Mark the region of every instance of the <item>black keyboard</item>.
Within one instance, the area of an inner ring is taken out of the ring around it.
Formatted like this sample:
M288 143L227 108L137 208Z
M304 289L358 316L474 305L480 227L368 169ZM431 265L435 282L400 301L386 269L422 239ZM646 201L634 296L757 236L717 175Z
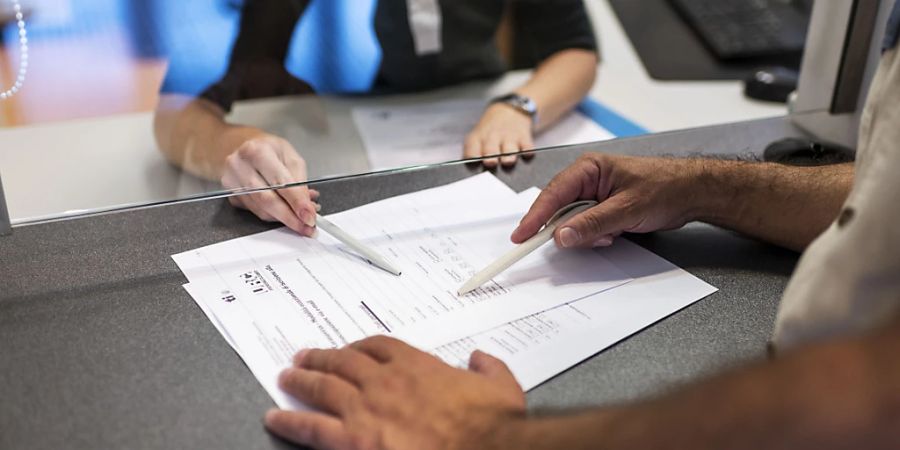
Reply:
M768 56L792 55L802 53L808 24L808 16L799 9L782 0L668 0L672 5L709 48L719 59L728 60Z

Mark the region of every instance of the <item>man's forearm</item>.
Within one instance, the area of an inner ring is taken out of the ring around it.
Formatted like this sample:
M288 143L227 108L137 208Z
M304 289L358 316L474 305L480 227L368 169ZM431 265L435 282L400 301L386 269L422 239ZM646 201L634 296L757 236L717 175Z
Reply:
M841 206L848 196L853 180L853 164L844 164L810 167L798 167L772 163L761 163L709 160L697 160L695 194L697 200L691 218L738 231L778 245L800 251L826 229L838 214Z
M900 363L896 357L896 349L900 343L900 324L894 323L890 329L862 338L825 344L708 381L646 403L566 416L526 419L512 419L499 427L486 448L547 449L719 449L794 449L893 448L900 439Z
M564 114L573 108L587 93L593 84L596 74L596 68L598 60L596 53L588 50L574 49L567 49L559 52L551 56L537 67L530 80L522 87L515 91L533 99L539 108L540 120L538 130L552 124Z

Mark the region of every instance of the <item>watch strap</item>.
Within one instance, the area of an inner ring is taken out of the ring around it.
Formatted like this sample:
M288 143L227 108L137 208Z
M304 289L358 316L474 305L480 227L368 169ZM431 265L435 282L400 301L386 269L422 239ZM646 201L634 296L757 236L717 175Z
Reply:
M537 125L538 117L537 105L532 99L526 96L514 93L503 95L491 99L490 104L501 103L506 104L510 106L531 118L533 127Z

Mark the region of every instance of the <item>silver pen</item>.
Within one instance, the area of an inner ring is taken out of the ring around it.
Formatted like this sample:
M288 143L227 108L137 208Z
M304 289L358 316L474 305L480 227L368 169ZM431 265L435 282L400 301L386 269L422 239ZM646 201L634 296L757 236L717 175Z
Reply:
M532 252L551 239L556 228L577 214L598 204L596 201L579 201L570 204L558 210L538 233L505 254L473 276L459 288L457 295L463 295L478 288Z
M324 230L341 242L346 245L372 264L396 276L400 276L402 273L384 258L372 249L353 237L336 225L318 214L316 216L317 226Z

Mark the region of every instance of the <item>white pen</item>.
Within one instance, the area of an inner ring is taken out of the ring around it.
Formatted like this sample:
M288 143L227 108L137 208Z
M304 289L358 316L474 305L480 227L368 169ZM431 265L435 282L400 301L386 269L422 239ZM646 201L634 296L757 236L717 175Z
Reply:
M401 272L397 269L384 258L372 249L353 237L333 223L318 214L316 216L317 226L326 231L335 238L349 247L360 255L372 264L396 276L400 276Z
M554 232L558 226L564 223L577 214L598 204L596 201L578 201L565 206L556 212L539 232L498 259L477 273L459 288L457 295L463 295L478 288L532 252L551 239Z

